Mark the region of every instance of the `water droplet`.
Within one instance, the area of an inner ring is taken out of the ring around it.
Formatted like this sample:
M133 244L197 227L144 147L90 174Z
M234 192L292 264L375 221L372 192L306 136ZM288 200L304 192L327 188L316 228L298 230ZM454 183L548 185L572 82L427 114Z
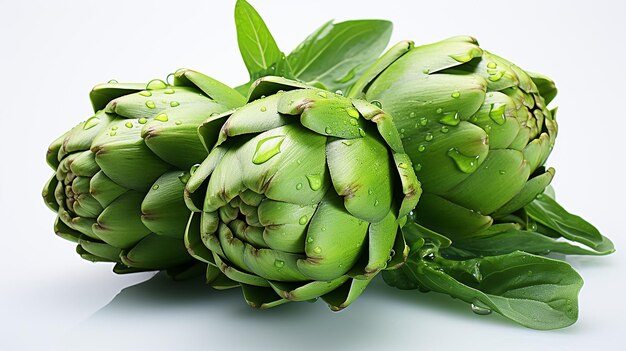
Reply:
M274 266L277 268L282 268L285 264L285 262L281 260L276 259L274 262Z
M370 103L380 109L382 109L382 103L380 101L376 100L372 100Z
M97 117L94 116L86 120L83 126L83 129L86 130L90 129L94 127L100 123L100 119Z
M108 134L111 136L115 136L117 133L114 131L113 131Z
M307 239L307 243L312 243L314 241L313 237L308 237Z
M443 113L443 109L441 108L437 108L436 111L437 114L439 114Z
M504 71L500 71L497 73L489 76L488 79L493 82L500 80L503 76L504 75Z
M267 161L279 153L281 152L280 147L286 137L282 135L270 137L259 141L256 147L256 150L251 161L255 164L261 164Z
M504 175L506 174L506 171L504 170L499 170L499 174Z
M139 92L139 95L146 97L148 97L152 96L152 93L148 91L143 91Z
M442 126L440 130L442 134L443 133L448 133L449 130L448 127L444 126Z
M158 79L153 79L147 84L146 89L148 90L152 90L163 89L167 88L167 84L162 80Z
M180 105L179 102L175 101L171 101L170 104L171 107L176 107Z
M300 218L298 222L300 225L305 225L307 223L308 219L306 215L301 217Z
M353 118L350 119L350 124L354 126L356 126L358 123L357 119Z
M492 311L487 306L483 305L480 301L476 300L474 300L474 301L471 305L472 312L473 312L479 315L487 315L491 313Z
M301 160L297 160L297 164L299 165L303 162Z
M343 96L343 91L341 90L337 90L336 89L335 94L342 96Z
M451 96L453 98L459 98L461 94L459 93L461 92L456 91L452 93Z
M440 123L451 126L455 126L459 124L460 123L460 119L458 113L454 112L448 112L443 115L443 116L439 121Z
M425 74L429 74L430 70L427 68L426 68L422 70L422 73Z
M325 133L327 134L331 134L332 133L332 129L330 127L326 127L325 129Z
M421 152L425 151L425 145L422 144L418 146L418 151Z
M261 112L266 112L267 110L268 109L264 106L263 105L260 109Z
M492 128L490 125L486 125L484 128L485 132L488 134L489 134Z
M155 190L159 189L159 185L158 184L154 184L156 185L153 185L152 189Z
M422 167L422 165L418 163L419 164L415 164L414 167L413 167L416 172L417 172L421 171Z
M434 253L431 252L429 253L423 257L424 260L431 261L435 259L435 257Z
M131 128L133 127L133 123L131 122L126 122L125 125L127 128Z
M147 100L145 104L148 108L153 109L157 106L155 104L154 101L151 100Z
M369 195L372 195L373 193L373 189L369 189L368 192Z
M169 120L168 115L164 113L161 113L154 118L154 119L158 121L165 122L167 122Z
M164 90L164 93L167 94L173 94L175 93L174 89L170 88L168 88Z
M365 133L363 129L361 128L359 128L359 133L361 137L364 137L365 135Z
M197 164L193 165L190 169L190 175L194 175L194 174L200 166L200 164Z
M379 200L376 199L374 202L374 205L375 207L379 205Z
M421 126L426 126L428 123L428 119L424 117L420 118L419 122Z
M496 63L492 61L493 62L489 62L487 65L488 68L492 69L497 68L497 64Z
M326 231L326 227L322 226L324 227L321 227L321 231Z
M312 252L316 254L320 254L322 251L321 247L317 246L319 247L315 247L312 251L314 251Z
M427 141L432 141L434 137L432 133L426 133L424 140Z
M505 111L506 105L504 104L495 105L497 104L491 104L489 115L490 118L499 125L503 125L506 121Z
M416 115L416 113L414 112L410 112L409 115L410 118L414 118Z
M175 74L173 73L169 73L166 77L166 81L169 85L173 85L174 81L174 78Z
M310 187L313 191L316 191L320 189L322 184L322 179L320 175L318 174L312 174L306 176Z
M322 92L318 92L317 95L323 98L327 98L327 94L325 92L321 91Z
M139 119L138 122L138 123L143 124L147 123L147 119L143 117Z
M114 126L110 128L112 129L111 130L115 131L116 130L118 129L118 126Z
M464 155L456 148L452 148L448 150L447 155L454 160L457 166L462 172L466 173L470 173L474 172L477 168L480 155L472 156L468 156Z
M118 83L118 81L114 79L112 79L107 82L110 84L114 84Z
M403 169L407 169L408 167L408 165L406 163L400 162L398 165L399 168Z
M359 118L360 116L359 111L352 107L348 108L346 110L349 116L353 118Z
M182 121L178 120L176 121L175 122L176 125L181 125L182 123Z
M532 276L533 272L532 271L528 271L527 274L528 276Z
M296 186L297 191L298 190L302 189L303 185L302 183L298 183Z

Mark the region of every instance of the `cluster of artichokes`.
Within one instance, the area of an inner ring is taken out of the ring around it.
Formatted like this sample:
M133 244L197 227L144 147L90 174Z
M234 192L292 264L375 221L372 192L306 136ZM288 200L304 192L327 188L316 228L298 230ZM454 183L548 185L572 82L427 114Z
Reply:
M115 262L115 273L162 270L177 280L204 274L207 282L217 289L240 287L248 304L261 308L321 298L335 311L353 302L380 271L388 284L403 289L434 290L467 301L477 313L495 311L530 328L551 329L571 325L577 318L577 295L583 280L566 262L543 256L551 252L602 255L613 251L612 243L587 222L561 208L549 185L556 171L544 166L557 136L556 110L547 107L556 94L555 84L543 75L527 72L508 61L481 49L474 38L463 35L420 47L403 41L378 58L388 39L390 24L384 21L351 21L324 25L287 56L280 51L260 17L247 2L239 0L236 9L239 44L252 80L234 89L200 73L183 68L175 72L167 82L157 79L145 84L108 83L95 86L90 95L95 114L50 144L47 161L55 172L42 193L48 206L58 214L54 232L76 243L79 255L91 261ZM260 45L250 46L247 30L263 31ZM261 56L274 61L259 64Z

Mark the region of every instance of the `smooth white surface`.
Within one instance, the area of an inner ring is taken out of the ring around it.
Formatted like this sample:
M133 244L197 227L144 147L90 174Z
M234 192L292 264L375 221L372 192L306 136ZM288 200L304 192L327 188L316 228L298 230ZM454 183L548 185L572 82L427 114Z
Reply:
M109 264L90 264L73 253L74 245L54 236L52 226L54 216L41 201L40 190L51 173L43 158L48 144L61 133L91 115L88 92L93 85L114 78L120 81L147 81L183 67L196 69L235 86L247 77L236 46L233 13L234 1L86 1L64 2L0 0L0 65L4 78L0 87L0 226L1 239L0 272L0 350L134 350L213 349L217 350L352 349L488 350L615 349L626 342L624 333L626 274L624 227L625 114L624 109L626 77L624 67L625 2L618 1L412 1L252 1L286 52L327 19L385 18L396 23L392 42L412 38L418 45L462 33L476 36L483 47L517 63L520 67L549 75L557 82L560 134L549 164L558 169L554 184L559 200L572 212L581 214L615 242L618 252L608 257L575 257L568 260L586 280L580 296L580 321L565 330L542 332L526 329L495 315L475 316L466 304L442 295L397 291L376 280L348 310L332 314L322 302L291 304L265 312L248 309L238 291L218 292L194 282L174 283L159 276L143 283L151 274L120 276L111 273Z

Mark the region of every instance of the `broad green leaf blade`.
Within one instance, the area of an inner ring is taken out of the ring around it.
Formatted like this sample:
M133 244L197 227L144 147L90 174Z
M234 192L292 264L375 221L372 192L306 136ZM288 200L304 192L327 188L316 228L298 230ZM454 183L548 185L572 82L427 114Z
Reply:
M344 91L356 81L377 58L387 46L392 30L392 23L384 20L355 20L335 24L327 22L310 35L295 49L287 57L294 76L300 80L311 82L319 82L328 90L333 91L340 90Z
M615 251L613 243L606 237L601 234L593 225L576 215L569 213L552 198L544 195L540 195L533 201L524 207L525 211L531 218L562 235L566 239L581 243L591 248L600 253L608 254Z
M421 259L420 254L409 258L406 264L398 270L385 272L385 281L392 286L404 284L401 279L412 279L416 286L447 294L472 304L475 308L487 313L492 310L520 324L533 329L546 330L567 327L576 321L578 314L577 296L583 284L582 278L567 263L517 251L508 255L494 256L463 261L452 261L435 256L433 260Z
M537 232L523 230L513 229L486 236L480 236L463 241L455 241L454 246L474 253L478 256L498 255L510 253L518 250L534 254L546 254L552 252L556 252L564 254L587 255L605 255L610 253L614 250L604 251L600 251L592 250L574 245L565 241L560 241Z
M255 9L246 0L238 0L235 6L235 19L237 34L238 45L244 62L247 68L251 78L258 78L258 72L269 70L271 66L280 61L283 56L269 30L263 20Z

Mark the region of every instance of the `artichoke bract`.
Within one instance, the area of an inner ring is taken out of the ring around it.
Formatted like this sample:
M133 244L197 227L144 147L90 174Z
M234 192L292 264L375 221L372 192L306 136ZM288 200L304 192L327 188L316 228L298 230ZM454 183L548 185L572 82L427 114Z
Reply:
M302 301L323 298L332 309L339 310L349 305L380 270L396 268L403 263L408 252L400 227L417 202L421 189L390 116L373 105L276 77L264 77L252 86L248 105L238 110L210 118L198 128L206 146L214 145L205 161L194 169L185 190L188 206L197 213L191 217L185 239L190 254L208 264L207 279L216 288L241 286L246 300L252 307L267 308L291 301Z
M493 226L499 219L518 210L530 202L547 187L554 175L554 169L542 167L553 147L557 133L557 124L554 118L555 110L549 110L546 106L556 95L555 85L548 77L523 71L511 62L481 49L474 37L460 36L432 44L416 47L410 42L401 42L384 55L354 86L349 95L363 97L369 101L376 100L385 112L393 116L405 148L413 163L424 192L415 211L415 220L421 225L459 241L478 235Z
M207 153L197 135L197 126L212 114L218 114L245 103L245 98L225 85L194 71L181 69L174 74L174 87L158 79L145 84L126 84L113 81L94 87L90 95L95 114L66 133L51 144L47 156L48 163L56 171L43 190L44 200L50 208L58 213L54 228L59 236L77 243L77 251L83 258L93 261L116 262L115 271L119 273L147 270L167 270L176 275L189 271L195 261L187 252L183 242L183 237L189 213L183 198L183 191L189 168L206 157Z

